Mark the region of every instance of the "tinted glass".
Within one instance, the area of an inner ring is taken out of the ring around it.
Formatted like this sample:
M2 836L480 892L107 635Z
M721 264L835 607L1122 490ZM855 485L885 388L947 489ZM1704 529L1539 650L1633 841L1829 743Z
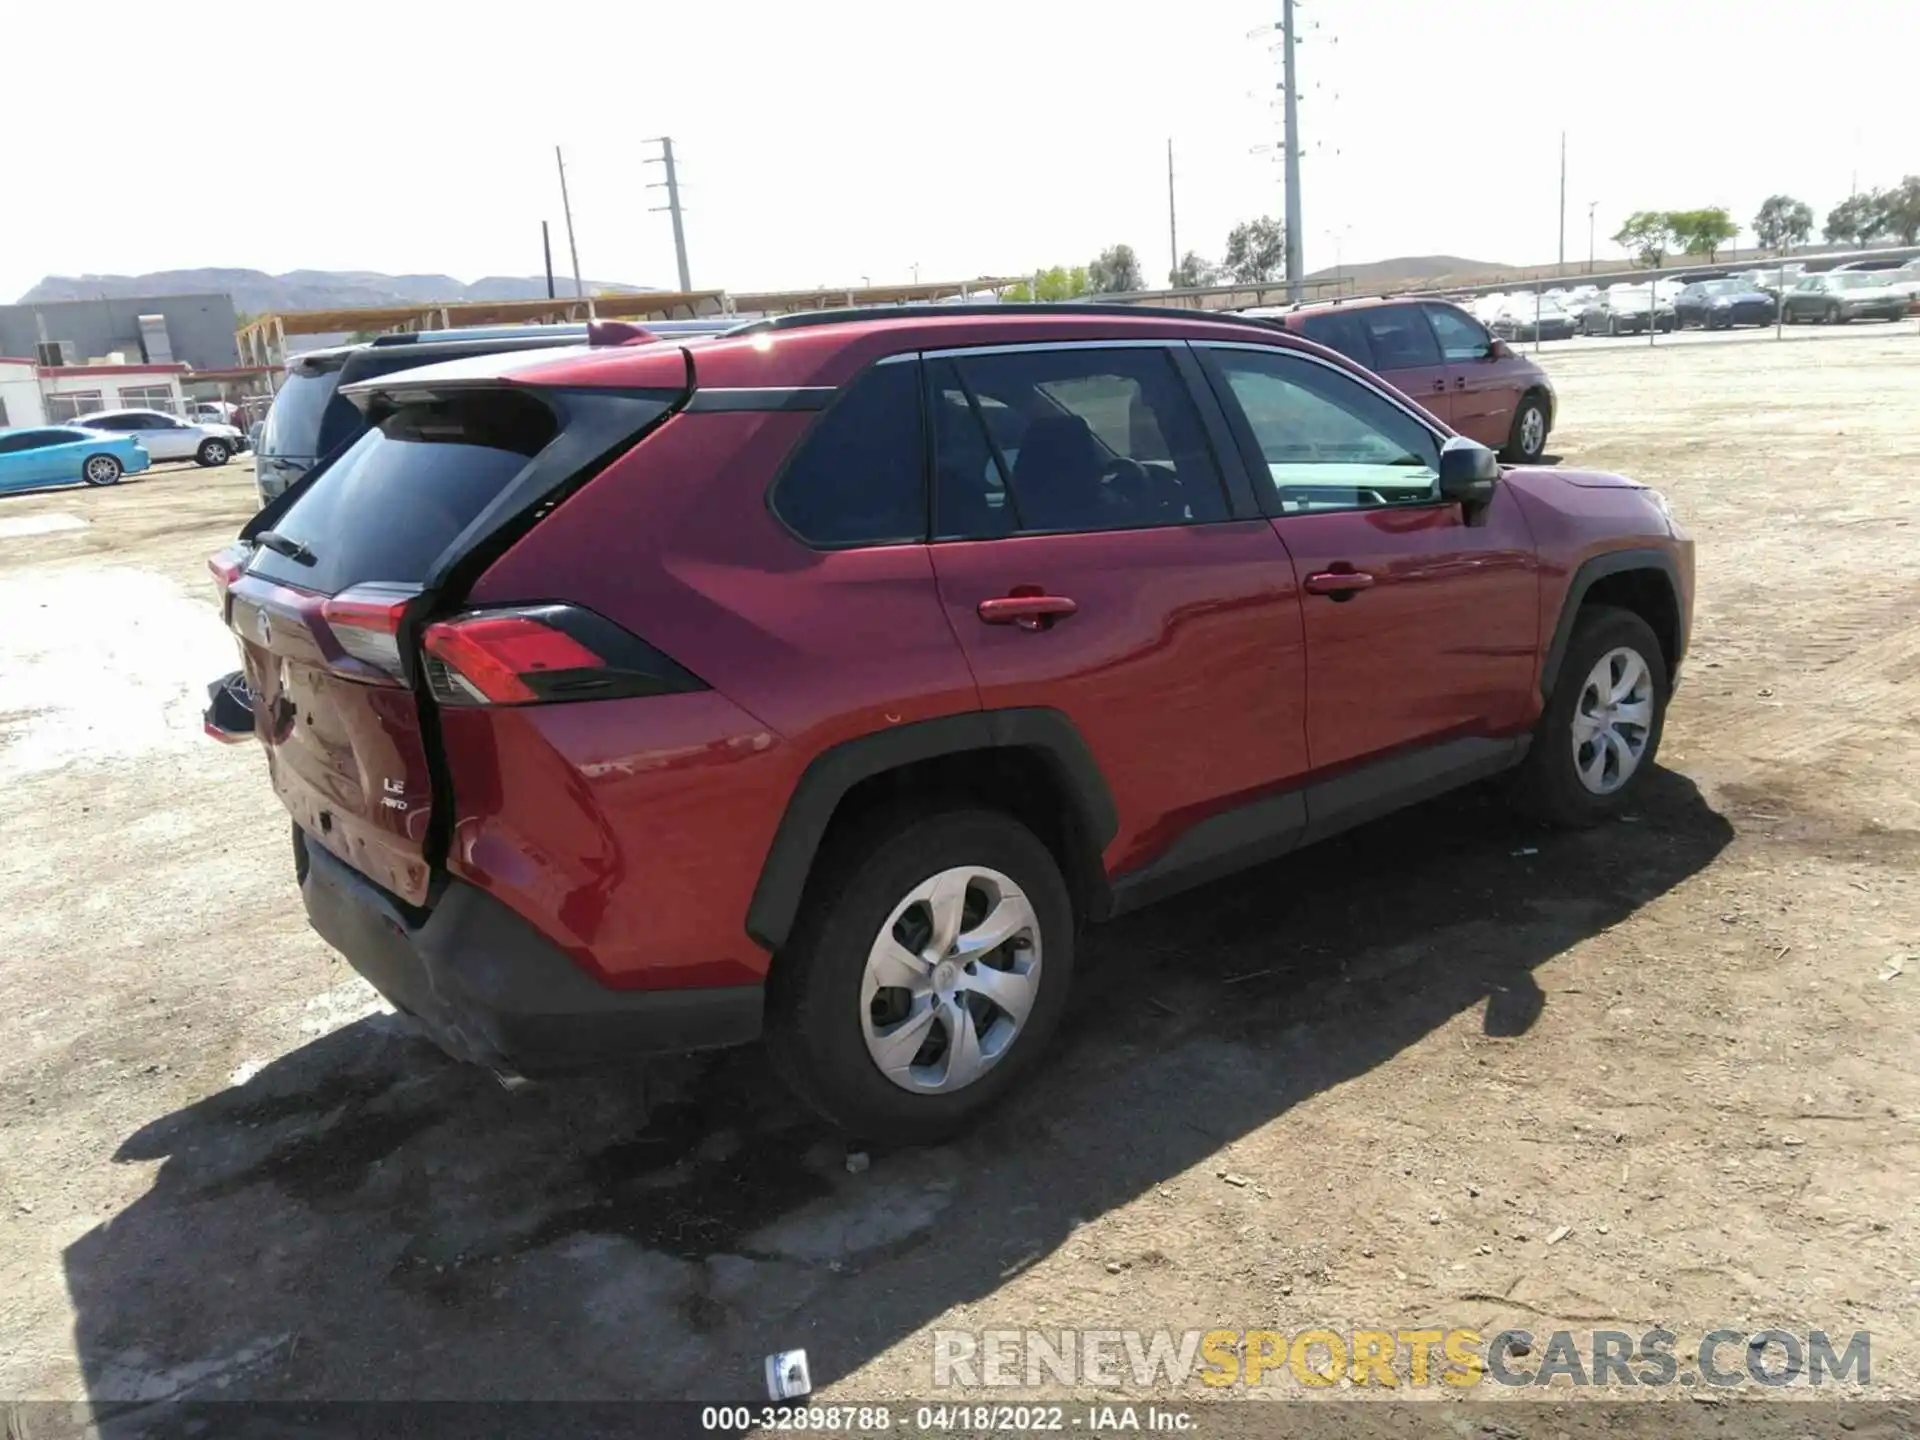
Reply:
M937 535L948 538L981 538L1017 532L1081 532L1198 523L1228 518L1221 477L1184 381L1164 349L1071 348L962 357L929 366L930 409L936 448Z
M1356 311L1366 329L1373 356L1373 369L1381 371L1442 364L1442 355L1431 329L1419 308L1414 306L1382 306Z
M1303 335L1371 369L1373 361L1364 326L1351 311L1311 315L1303 321L1301 327Z
M323 417L341 376L337 368L322 373L312 374L297 370L288 375L270 407L262 434L261 448L264 453L316 460L324 452L318 448Z
M123 432L138 428L137 417L125 416L102 416L93 418L82 417L87 428L98 431L109 432Z
M520 391L476 391L400 407L317 477L272 526L277 533L308 547L315 561L309 565L262 548L251 565L251 573L321 593L333 594L354 584L378 581L413 583L424 579L434 561L557 433L557 419L543 403Z
M1424 307L1445 357L1448 361L1485 359L1490 352L1491 337L1485 328L1469 316L1449 306L1431 305Z
M13 434L0 435L0 454L15 453L37 448L46 443L43 438L44 432L21 432Z
M1282 512L1427 503L1436 499L1440 443L1429 429L1369 387L1324 365L1300 357L1268 352L1217 350L1210 353L1254 437Z
M800 537L815 545L831 547L918 542L926 537L926 507L918 364L898 363L876 366L855 379L808 431L774 487L774 510Z

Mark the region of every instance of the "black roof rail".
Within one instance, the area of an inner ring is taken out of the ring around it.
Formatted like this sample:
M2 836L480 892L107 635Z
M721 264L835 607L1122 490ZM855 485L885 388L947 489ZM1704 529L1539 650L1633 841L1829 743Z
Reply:
M1281 329L1270 318L1163 306L1132 305L1109 302L1061 302L1022 302L946 305L874 306L828 309L795 313L746 321L728 334L744 334L879 320L927 321L953 317L1044 316L1069 319L1082 316L1147 318Z

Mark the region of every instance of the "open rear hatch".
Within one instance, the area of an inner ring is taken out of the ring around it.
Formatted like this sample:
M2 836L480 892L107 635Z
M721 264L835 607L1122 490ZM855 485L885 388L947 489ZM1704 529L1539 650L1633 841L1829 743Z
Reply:
M447 844L435 798L448 784L439 760L435 675L444 695L449 673L429 652L474 616L442 625L478 574L541 517L668 414L688 391L690 363L682 350L662 344L620 371L630 385L636 368L654 383L638 389L544 388L514 378L527 357L493 356L493 374L469 361L405 372L349 389L373 427L324 468L265 529L257 522L210 562L244 658L240 693L251 697L253 730L265 746L274 788L306 836L411 906L427 906ZM562 666L574 651L537 619L517 619L507 654L556 654Z

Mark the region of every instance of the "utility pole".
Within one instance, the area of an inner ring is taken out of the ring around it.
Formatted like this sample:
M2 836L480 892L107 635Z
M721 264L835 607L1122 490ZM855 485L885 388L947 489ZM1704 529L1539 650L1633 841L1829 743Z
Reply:
M1595 262L1595 214L1598 201L1589 202L1589 257L1587 271L1589 275L1593 274Z
M1283 0L1281 29L1283 34L1284 187L1285 269L1290 301L1299 301L1302 291L1301 205L1299 164L1300 154L1297 109L1297 91L1295 53L1295 0Z
M593 319L593 307L590 297L586 296L582 280L568 195L564 162L560 147L556 144L556 162L558 167L563 203L563 208L573 269L576 297L587 299L589 316Z
M1175 215L1175 195L1173 149L1173 142L1170 136L1167 143L1168 169L1170 260L1169 285L1178 285L1180 265L1180 255L1177 240L1177 229Z
M1562 130L1560 140L1559 252L1556 277L1564 276L1565 256L1566 188L1566 132Z
M663 154L657 159L649 159L648 163L663 163L665 175L664 182L652 184L646 188L666 188L668 204L663 208L670 214L676 257L679 287L682 292L691 291L691 284L672 140L669 136L658 139ZM660 207L656 207L651 213L659 213Z
M542 239L547 298L552 299L556 298L556 294L551 251L549 226L547 221L542 220Z

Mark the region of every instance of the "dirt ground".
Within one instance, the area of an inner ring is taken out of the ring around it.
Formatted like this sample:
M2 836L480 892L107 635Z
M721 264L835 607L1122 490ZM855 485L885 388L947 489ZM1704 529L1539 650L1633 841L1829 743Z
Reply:
M1700 547L1696 635L1647 804L1623 823L1574 837L1524 829L1485 791L1454 797L1091 933L1060 1050L1031 1093L958 1145L875 1157L863 1173L772 1084L757 1053L663 1066L642 1086L598 1080L509 1092L414 1040L303 923L286 835L257 753L199 736L203 683L233 664L203 565L249 510L250 466L162 468L113 490L0 498L0 1396L134 1404L173 1397L755 1397L765 1354L805 1346L822 1397L926 1397L935 1328L1399 1328L1870 1331L1873 1391L1920 1397L1920 783L1920 339L1908 325L1710 343L1549 349L1564 412L1551 448L1565 463L1619 470L1661 486ZM47 515L85 524L22 535Z

